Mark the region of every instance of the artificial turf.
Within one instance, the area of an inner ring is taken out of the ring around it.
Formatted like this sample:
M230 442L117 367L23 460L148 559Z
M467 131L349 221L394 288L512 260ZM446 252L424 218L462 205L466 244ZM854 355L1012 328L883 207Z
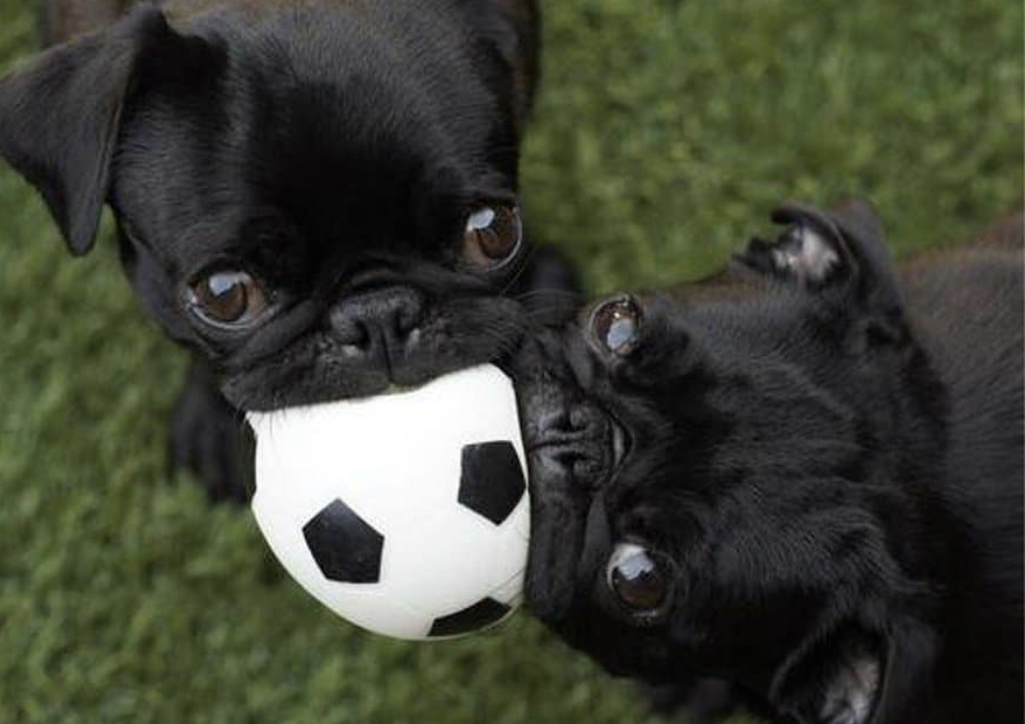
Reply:
M655 721L630 684L612 681L524 616L491 634L453 643L414 645L374 638L339 621L293 585L271 559L246 510L209 506L197 486L165 466L165 420L186 362L137 307L122 279L109 237L85 260L69 260L39 199L8 170L0 168L0 722L166 722L595 724ZM700 276L722 262L750 233L766 230L769 207L786 196L821 203L854 193L872 198L886 221L897 253L956 238L1021 205L1023 189L1022 4L1013 0L547 0L544 84L522 163L524 203L535 234L565 248L579 262L591 290L662 285ZM0 0L0 69L9 69L36 45L33 17L26 0Z

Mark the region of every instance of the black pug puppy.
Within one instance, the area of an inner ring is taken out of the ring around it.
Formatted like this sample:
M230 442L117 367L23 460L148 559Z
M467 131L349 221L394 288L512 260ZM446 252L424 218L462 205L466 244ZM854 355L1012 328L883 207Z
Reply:
M527 579L527 602L545 623L614 673L671 685L702 675L730 681L776 720L833 724L950 723L1020 724L1022 717L1023 292L1020 218L976 248L927 255L894 271L887 258L879 222L867 205L856 203L829 213L798 205L784 205L773 218L790 226L773 244L754 240L726 273L671 295L618 296L591 306L569 329L533 340L520 361L520 389L533 486L532 544Z
M41 192L72 253L85 254L93 247L104 202L115 211L121 260L136 294L171 337L197 350L201 359L174 414L174 457L197 470L215 496L247 496L235 452L239 410L258 410L380 392L392 385L412 385L457 368L500 359L518 344L527 314L516 293L530 286L570 283L556 258L525 270L527 256L517 198L518 148L537 76L538 28L535 0L307 0L186 0L135 6L113 26L46 51L0 83L0 154Z

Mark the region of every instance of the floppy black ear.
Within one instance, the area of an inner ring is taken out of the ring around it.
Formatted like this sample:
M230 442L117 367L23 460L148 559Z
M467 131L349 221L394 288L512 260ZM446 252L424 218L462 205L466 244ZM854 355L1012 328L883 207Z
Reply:
M753 238L744 253L734 258L742 264L759 271L791 279L808 288L821 289L849 280L856 281L858 291L877 296L891 296L897 294L892 267L886 247L881 221L869 203L862 200L850 200L828 211L793 202L784 202L772 212L772 221L788 226L772 243Z
M498 55L507 66L512 83L510 90L512 103L511 112L517 133L521 135L532 108L539 74L540 26L538 0L469 0L462 3L468 19L475 29L475 34L491 41Z
M835 633L785 663L774 679L770 696L774 705L781 713L810 724L868 724L875 708L881 687L882 669L881 658L876 648L860 634L849 631Z
M904 618L894 623L888 636L885 671L875 710L874 722L913 721L917 713L914 708L917 702L936 700L935 681L936 667L941 645L940 637L933 628L912 618Z
M932 686L939 639L933 629L913 619L903 618L894 622L885 636L871 636L854 628L836 632L789 659L774 678L770 698L781 713L810 724L864 724L914 720L913 703L933 700Z
M0 154L41 193L71 252L80 256L93 247L110 180L110 168L125 98L131 84L138 55L149 39L168 30L163 15L155 6L141 4L110 29L49 50L35 57L25 68L0 81Z
M854 199L828 211L792 202L783 203L771 214L774 222L787 225L786 229L773 243L753 238L744 253L734 257L742 266L774 277L795 282L798 286L822 295L824 299L842 304L848 309L860 312L876 323L873 330L888 336L902 334L903 301L886 246L881 222L868 202Z

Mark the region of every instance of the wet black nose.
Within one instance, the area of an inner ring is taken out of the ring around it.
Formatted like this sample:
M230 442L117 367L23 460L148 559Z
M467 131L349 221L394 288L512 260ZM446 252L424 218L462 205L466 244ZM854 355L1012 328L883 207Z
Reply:
M369 362L389 365L405 356L419 342L420 326L424 317L425 303L422 294L408 287L389 287L360 293L342 298L329 312L329 321L335 336L349 356L362 358Z

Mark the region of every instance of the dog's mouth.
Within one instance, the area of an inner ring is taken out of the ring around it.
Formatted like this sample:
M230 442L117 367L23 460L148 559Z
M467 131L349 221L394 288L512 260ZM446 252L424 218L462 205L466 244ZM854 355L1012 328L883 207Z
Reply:
M596 490L607 484L629 454L633 442L626 428L611 414L592 402L579 402L567 404L559 399L550 399L539 405L528 405L523 426L525 445L534 478L542 481L561 480L587 489Z

